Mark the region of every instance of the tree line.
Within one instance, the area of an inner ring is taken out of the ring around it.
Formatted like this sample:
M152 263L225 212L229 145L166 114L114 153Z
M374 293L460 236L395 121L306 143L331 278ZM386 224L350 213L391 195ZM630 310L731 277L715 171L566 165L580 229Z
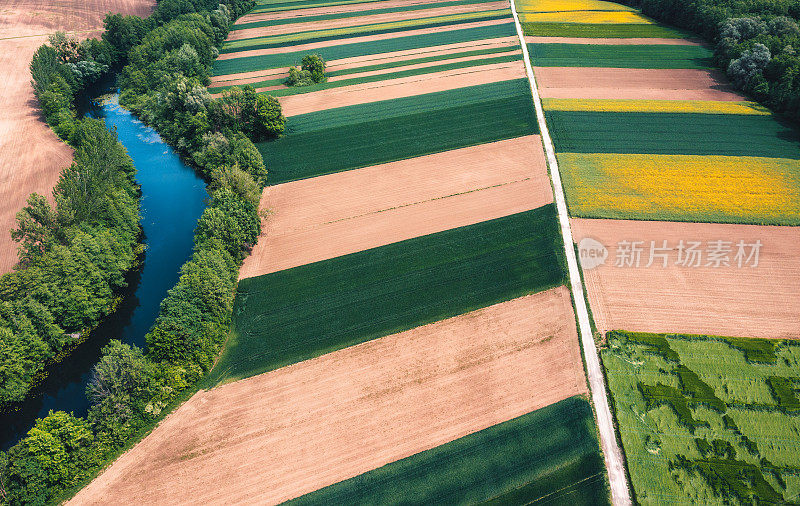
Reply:
M133 268L140 252L139 192L132 161L114 133L109 131L101 120L77 118L74 106L75 98L110 69L103 44L97 41L73 42L60 32L38 49L31 63L32 85L46 119L56 133L74 149L74 162L62 171L52 194L53 206L44 195L30 194L26 206L16 215L17 223L10 235L18 244L18 262L14 270L0 277L0 407L23 400L46 367L78 345L102 319L115 309L119 291L126 286L125 275Z
M207 179L211 200L196 226L193 257L181 268L179 280L162 302L158 318L146 337L146 351L112 339L94 368L86 393L92 405L86 418L55 411L38 422L18 444L0 456L0 497L8 504L50 503L91 477L135 437L148 428L179 395L194 386L210 367L228 335L239 267L260 234L258 203L267 175L265 163L252 141L277 137L283 132L285 121L277 99L255 93L253 87L233 88L215 98L206 91L211 65L234 20L254 6L254 0L161 0L150 17L107 15L101 42L112 59L108 65L123 66L119 76L120 102L152 127Z
M697 33L714 44L714 59L717 66L725 71L735 86L774 110L783 114L795 123L800 123L800 33L797 22L800 17L800 3L795 0L623 0L622 3L641 7L643 13L656 19Z

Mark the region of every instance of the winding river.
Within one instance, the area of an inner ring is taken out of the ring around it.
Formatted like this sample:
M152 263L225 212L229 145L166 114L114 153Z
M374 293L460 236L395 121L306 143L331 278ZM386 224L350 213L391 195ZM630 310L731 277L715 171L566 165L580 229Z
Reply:
M5 450L17 442L33 425L36 418L43 417L51 410L67 411L83 417L89 409L85 391L92 366L99 360L102 347L113 338L142 347L146 344L144 338L158 314L160 303L177 280L180 266L192 256L193 234L196 223L207 203L205 184L152 129L144 125L129 112L119 106L116 95L111 95L93 105L87 115L103 119L109 129L116 129L119 140L127 149L137 169L136 179L141 186L141 221L146 247L142 267L128 275L128 287L116 312L110 316L66 359L50 368L48 376L14 412L0 415L0 449Z

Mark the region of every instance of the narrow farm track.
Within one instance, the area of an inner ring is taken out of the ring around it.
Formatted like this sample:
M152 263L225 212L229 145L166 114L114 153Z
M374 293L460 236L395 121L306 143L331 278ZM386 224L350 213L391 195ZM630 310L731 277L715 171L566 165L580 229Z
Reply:
M531 89L542 139L553 185L556 207L559 219L569 274L576 316L578 320L580 336L592 398L595 410L603 453L608 473L613 504L620 506L632 504L622 453L618 443L607 393L605 380L591 328L586 298L581 281L581 276L573 244L573 239L564 191L553 144L550 136L524 36L515 5L512 0L511 7L517 31L523 50L523 57Z

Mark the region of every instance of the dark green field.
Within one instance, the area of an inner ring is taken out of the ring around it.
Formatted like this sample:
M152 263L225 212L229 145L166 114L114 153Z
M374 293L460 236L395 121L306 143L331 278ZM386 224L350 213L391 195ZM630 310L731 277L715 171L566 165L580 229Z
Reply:
M609 504L603 459L600 453L591 407L585 399L576 396L388 465L308 494L289 503L296 504L539 504L574 506Z
M527 22L522 23L524 34L530 36L586 37L591 38L639 38L643 37L650 38L673 38L692 37L679 30L654 24L636 24L632 23L608 24L559 23L555 22Z
M492 38L514 36L516 32L513 23L456 30L450 30L429 34L391 38L385 40L337 45L315 49L314 52L319 54L327 61L345 58L428 47ZM221 75L284 67L298 64L308 51L295 52L236 58L225 60L215 60L212 69L213 75Z
M548 205L538 209L360 252L240 281L234 309L234 329L219 361L207 378L207 386L251 376L366 341L426 324L562 284L564 280L563 255L554 206Z
M609 45L530 43L528 45L532 65L543 67L603 67L669 69L706 69L712 66L712 52L701 46L667 45Z
M485 3L491 0L457 0L453 1L445 1L426 4L418 4L406 6L390 8L383 8L365 11L347 12L326 15L308 16L300 16L292 18L277 19L237 24L234 25L233 30L280 25L341 19L371 15L411 11L462 5Z
M800 150L797 131L776 120L773 116L761 115L706 114L686 113L620 113L577 111L548 111L547 118L550 131L557 151L563 153L617 153L755 156L800 159Z
M357 168L536 133L537 126L529 92L510 97L465 104L432 112L414 112L406 115L365 121L287 135L277 140L256 144L264 159L269 161L270 174L269 181L273 184ZM340 108L334 113L348 116L347 108ZM292 128L291 117L287 123L288 130ZM368 107L381 106L382 101ZM311 114L324 114L329 118L330 112Z

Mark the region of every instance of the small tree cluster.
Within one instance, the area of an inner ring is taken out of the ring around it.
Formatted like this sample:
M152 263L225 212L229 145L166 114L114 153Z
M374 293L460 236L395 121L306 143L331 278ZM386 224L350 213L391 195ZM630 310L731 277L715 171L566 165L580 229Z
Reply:
M327 81L325 73L326 64L323 58L317 54L310 54L302 58L300 70L293 66L289 70L289 75L286 82L287 86L307 86Z

